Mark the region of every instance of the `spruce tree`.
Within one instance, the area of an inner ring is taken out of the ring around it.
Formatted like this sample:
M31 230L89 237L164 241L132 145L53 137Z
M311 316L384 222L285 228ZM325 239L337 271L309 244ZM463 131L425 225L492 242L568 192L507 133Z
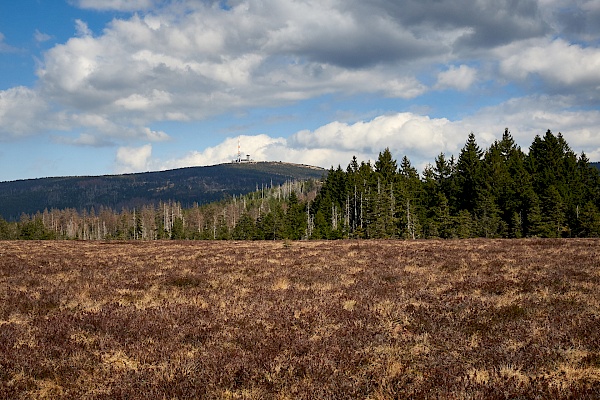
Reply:
M285 218L286 224L286 230L285 237L294 240L300 240L305 234L307 225L306 222L304 205L299 202L298 197L295 192L292 191L288 200L288 206Z
M456 166L456 180L458 192L457 197L458 209L464 209L473 212L477 204L478 199L482 184L482 161L483 152L479 147L476 142L474 133L470 133L468 139L459 156Z
M582 208L579 213L579 227L578 236L583 237L600 237L600 213L598 209L592 201L588 201Z
M384 184L386 184L393 181L398 169L396 160L394 160L390 151L388 147L382 152L380 152L377 160L375 163L375 172L377 172L383 181Z
M241 216L233 230L232 235L233 240L250 240L255 239L256 235L256 228L254 219L245 211Z

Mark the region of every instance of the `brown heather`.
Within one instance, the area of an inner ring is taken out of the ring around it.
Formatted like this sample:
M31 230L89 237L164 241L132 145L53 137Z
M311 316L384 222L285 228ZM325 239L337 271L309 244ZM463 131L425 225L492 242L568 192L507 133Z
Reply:
M396 399L411 398L492 399L600 399L600 240L577 239L477 240L456 241L219 242L0 242L0 398L5 399Z

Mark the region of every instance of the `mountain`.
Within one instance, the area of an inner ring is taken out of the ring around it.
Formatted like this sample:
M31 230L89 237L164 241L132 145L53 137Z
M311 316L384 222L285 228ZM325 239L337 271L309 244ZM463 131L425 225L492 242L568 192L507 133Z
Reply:
M223 199L228 196L248 193L264 186L279 185L289 180L320 179L327 171L319 167L279 162L240 162L201 167L191 167L164 171L117 175L74 177L59 177L0 182L0 216L7 220L18 220L22 213L32 214L45 209L58 209L73 208L80 211L106 207L116 210L172 200L180 202L183 207L190 207L195 203L202 204Z
M599 171L600 169L600 162L590 162L589 165L598 169Z

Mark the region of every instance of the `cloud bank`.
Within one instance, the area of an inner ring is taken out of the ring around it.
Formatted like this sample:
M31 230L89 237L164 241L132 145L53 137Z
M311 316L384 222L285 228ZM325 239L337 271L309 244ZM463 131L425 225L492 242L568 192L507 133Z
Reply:
M456 153L473 130L485 147L509 125L523 146L547 129L564 130L568 141L593 154L600 154L597 129L600 98L600 8L595 0L524 0L431 2L419 0L334 1L290 0L171 1L167 0L73 0L69 3L84 10L121 12L100 32L92 32L85 20L75 20L72 38L45 51L37 72L38 81L34 88L16 87L0 91L0 141L12 141L34 135L51 135L56 142L79 146L116 146L116 171L205 164L230 160L233 135L216 146L197 149L170 160L152 159L152 148L178 134L151 128L155 123L200 121L224 115L239 115L261 107L274 110L324 96L366 96L403 100L460 92L473 96L471 107L458 114L436 110L436 116L404 110L393 113L386 110L374 119L349 122L332 121L310 131L302 127L277 135L245 134L249 151L258 159L279 159L328 166L332 163L346 163L354 155L372 158L385 147L425 163L441 151ZM499 92L506 93L493 104L487 99ZM48 35L36 32L37 41L48 40ZM0 52L8 47L0 33Z

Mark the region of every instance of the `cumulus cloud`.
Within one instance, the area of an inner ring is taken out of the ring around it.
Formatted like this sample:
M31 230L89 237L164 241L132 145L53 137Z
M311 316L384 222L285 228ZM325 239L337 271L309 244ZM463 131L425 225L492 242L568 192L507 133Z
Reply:
M162 131L156 131L146 127L142 127L141 130L142 135L140 135L148 140L155 142L160 142L170 140L170 139L169 135Z
M437 89L449 89L466 90L475 82L477 74L477 69L465 65L460 65L459 67L451 66L448 70L438 73L437 82L434 87Z
M410 113L397 113L399 114L380 116L370 121L349 124L334 122L321 127L313 131L301 131L290 137L290 143L295 147L340 149L349 150L357 150L364 153L375 154L387 147L402 152L416 154L429 155L448 149L448 144L454 141L446 135L455 133L451 122L446 119L435 119Z
M128 110L144 110L152 108L153 109L171 103L171 97L169 93L165 91L160 91L155 89L150 93L146 95L136 93L124 98L119 99L114 102L115 105L120 106Z
M573 99L569 96L532 95L526 97L510 99L499 104L482 108L475 113L455 123L464 133L459 147L462 148L467 132L474 132L479 145L483 148L489 147L495 140L500 139L505 127L508 127L517 144L526 152L536 135L543 136L548 129L556 133L561 132L573 150L578 154L583 151L589 155L597 154L600 150L600 132L597 128L600 124L600 110L582 110L570 109ZM599 160L600 158L588 157L592 160Z
M209 147L201 151L192 151L178 159L168 160L160 163L159 169L167 169L203 165L211 165L229 162L237 158L238 146L238 139L242 153L242 158L246 158L247 153L255 160L259 161L274 160L270 157L277 153L277 149L284 147L286 142L284 138L275 138L262 134L250 136L246 135L227 138L218 145Z
M403 73L394 62L410 63L424 57L431 57L439 51L439 41L422 38L405 30L391 20L362 21L355 15L350 15L328 3L313 5L270 0L264 3L236 3L228 10L205 3L195 3L182 11L179 6L166 7L159 12L113 20L98 37L94 37L84 21L76 20L77 36L45 53L43 63L38 72L42 94L77 112L110 115L112 120L125 125L132 117L143 124L167 120L194 120L250 107L281 105L329 93L381 93L389 97L414 98L426 92L428 88L415 77L409 68ZM332 30L328 17L346 22ZM363 38L356 46L349 37ZM316 18L301 17L303 10ZM93 2L99 7L106 2ZM78 5L90 7L88 3Z
M348 94L369 93L408 99L423 95L431 89L419 79L424 67L434 62L449 66L434 79L436 89L452 88L464 91L477 81L478 72L466 64L454 61L472 35L482 42L476 46L492 49L508 42L520 43L533 37L542 37L549 29L536 1L531 0L503 1L485 5L469 0L432 5L414 0L403 2L401 9L396 2L382 0L371 2L352 1L343 7L333 1L313 3L276 0L228 2L228 7L221 7L218 2L160 2L160 8L154 1L81 0L74 2L78 7L100 10L152 10L113 20L96 38L83 21L76 21L77 36L47 51L38 73L42 94L78 112L108 115L118 124L125 125L133 118L143 125L166 120L190 121L253 107L281 105L332 93ZM516 76L524 76L517 71L528 68L516 58L497 52L489 55L504 59L501 69L507 75L513 65ZM526 56L531 49L523 45L520 53ZM578 74L584 73L582 65L576 65Z
M77 36L81 37L90 36L92 35L92 31L88 27L87 23L79 19L76 19L75 22L76 26L75 27Z
M152 150L152 144L147 144L140 147L121 147L117 150L115 171L118 173L124 173L145 171L149 169L150 165Z
M378 118L351 124L333 122L312 130L300 130L289 137L248 136L250 152L257 158L304 162L327 166L330 162L346 164L352 155L371 158L388 145L396 154L429 161L441 151L457 153L471 129L487 144L506 126L519 126L528 134L546 124L555 130L565 126L593 142L594 113L574 110L580 105L598 104L600 89L600 51L596 43L600 33L597 1L579 0L572 5L566 0L523 0L430 2L419 0L332 1L252 0L215 1L159 0L71 0L71 4L83 9L122 12L95 35L83 20L75 20L75 36L45 52L38 70L36 88L14 88L0 91L0 138L14 138L58 129L69 133L54 138L62 143L93 146L111 143L122 147L116 158L122 169L153 166L208 164L232 159L229 142L168 161L152 160L150 144L135 148L136 144L168 140L176 133L150 129L156 121L195 121L221 115L239 115L258 107L279 107L326 95L403 99L416 99L433 91L449 89L464 91L481 88L499 90L506 84L533 89L536 94L480 110L474 107L462 112L460 121L405 112L386 114L393 106L387 106ZM0 52L10 48L0 33ZM37 30L37 41L47 40L47 36ZM575 31L579 21L585 22L581 31ZM135 162L124 162L128 153ZM575 117L584 117L581 125Z
M537 76L543 80L544 84L561 91L574 93L583 89L590 89L596 93L596 98L600 100L597 93L600 92L600 49L593 47L585 47L575 44L571 44L561 39L557 39L550 42L543 41L528 47L510 46L502 51L511 54L500 63L500 69L503 74L515 79L524 80L533 75Z
M0 91L0 140L5 139L13 139L31 135L47 128L46 124L51 120L48 115L49 107L43 98L34 90L24 87L16 87L4 91Z
M457 145L466 139L467 135L460 125L445 119L435 119L410 113L380 116L371 120L348 124L340 122L332 122L313 131L300 131L288 138L275 138L265 135L231 137L216 146L210 147L202 151L193 151L180 158L159 163L161 169L214 164L229 162L237 157L237 140L240 140L243 153L242 157L249 153L255 161L285 161L327 167L341 165L345 167L355 155L360 160L375 160L380 152L388 146L397 158L406 155L417 164L422 165L433 160L440 152L454 152L458 149Z
M536 135L543 135L548 128L558 133L554 127L567 126L572 127L567 131L561 130L567 141L577 153L584 151L594 160L600 152L600 132L593 128L600 126L600 111L564 111L564 105L570 101L562 96L554 97L549 96L512 99L499 105L484 108L474 115L455 121L411 113L400 113L385 115L351 124L336 121L322 126L312 131L302 130L287 138L264 135L244 135L227 138L220 143L202 150L188 152L180 157L168 160L152 159L149 152L143 154L143 162L137 163L137 169L129 163L127 171L143 171L147 169L169 169L193 166L210 165L230 162L237 157L238 139L244 159L248 153L254 161L284 161L326 167L341 165L344 169L355 155L359 161L375 161L382 150L388 146L397 161L406 155L421 172L427 164L432 163L441 152L457 157L465 143L469 133L473 132L480 147L485 150L495 141L500 139L505 127L509 128L518 145L526 152Z

